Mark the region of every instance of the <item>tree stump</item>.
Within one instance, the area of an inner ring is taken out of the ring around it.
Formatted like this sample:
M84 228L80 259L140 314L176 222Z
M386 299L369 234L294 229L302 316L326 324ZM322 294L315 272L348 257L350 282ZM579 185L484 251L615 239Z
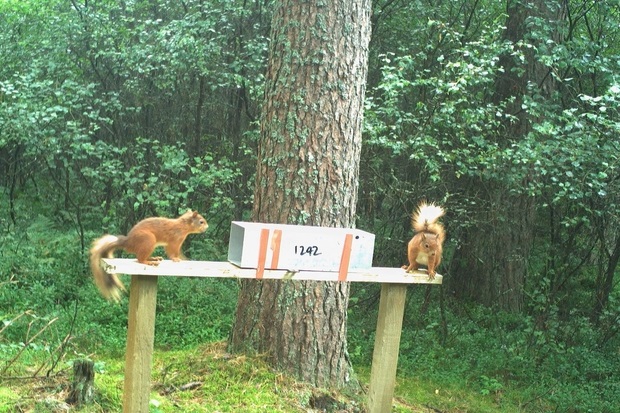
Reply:
M91 404L94 398L94 378L95 374L94 369L94 362L86 359L74 360L73 369L74 377L70 393L66 400L67 403L78 406L86 404Z

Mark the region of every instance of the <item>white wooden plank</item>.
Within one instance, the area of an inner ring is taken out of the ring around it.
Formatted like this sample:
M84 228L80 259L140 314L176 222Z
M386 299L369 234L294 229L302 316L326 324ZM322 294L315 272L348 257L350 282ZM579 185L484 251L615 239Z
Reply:
M197 277L242 278L256 278L256 270L238 267L228 262L212 261L188 261L174 262L170 260L162 260L158 266L151 266L139 263L134 259L127 259L116 258L112 259L103 259L105 270L110 273L137 275L164 276ZM426 271L418 271L414 273L408 273L401 268L379 267L373 267L367 270L357 270L353 272L349 272L346 281L357 282L397 283L414 284L441 284L443 277L437 273L434 280L429 280ZM287 279L321 281L338 281L338 272L271 270L265 269L263 279Z

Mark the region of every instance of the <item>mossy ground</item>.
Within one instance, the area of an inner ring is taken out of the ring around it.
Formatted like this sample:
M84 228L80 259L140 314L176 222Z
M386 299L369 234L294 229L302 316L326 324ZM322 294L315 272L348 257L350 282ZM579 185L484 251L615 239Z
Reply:
M226 353L224 343L214 343L189 350L177 351L156 351L153 360L150 412L160 413L173 412L304 412L313 411L313 401L326 397L348 411L361 411L357 406L361 403L333 392L317 390L270 369L260 357L233 356ZM69 407L65 402L70 388L72 369L68 366L57 373L45 378L28 378L26 366L21 365L12 370L15 376L5 375L0 381L2 386L0 392L0 412L35 412L39 413L68 411ZM96 368L95 385L96 389L95 402L91 405L71 409L85 413L106 412L120 412L122 408L124 359L92 356Z
M180 351L155 351L153 364L150 413L181 412L248 412L280 412L285 413L306 412L363 412L370 369L363 367L356 369L362 386L356 394L316 389L292 379L269 368L261 357L232 356L226 352L224 343L215 343ZM122 412L122 403L124 358L92 355L96 371L95 382L96 390L95 401L92 405L75 408L64 403L70 389L72 369L68 364L57 373L43 378L27 378L32 369L22 363L0 379L0 412L22 412L49 413L76 411L85 413ZM443 385L398 375L393 412L399 413L470 412L513 412L532 411L518 407L520 403L499 390L488 394L478 394L465 386ZM29 361L37 360L33 355Z

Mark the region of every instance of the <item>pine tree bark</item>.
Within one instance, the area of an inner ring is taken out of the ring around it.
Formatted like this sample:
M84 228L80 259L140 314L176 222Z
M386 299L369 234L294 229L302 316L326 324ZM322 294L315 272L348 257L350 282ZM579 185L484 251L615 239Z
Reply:
M277 3L273 17L270 50L264 106L262 112L253 216L254 221L332 227L354 227L355 219L368 49L370 33L370 0L337 0L325 2L303 2L283 0ZM323 387L344 387L351 379L351 366L347 355L346 330L349 283L329 283L290 281L279 282L246 280L242 282L235 320L229 343L232 352L258 352L266 355L273 365L306 382Z

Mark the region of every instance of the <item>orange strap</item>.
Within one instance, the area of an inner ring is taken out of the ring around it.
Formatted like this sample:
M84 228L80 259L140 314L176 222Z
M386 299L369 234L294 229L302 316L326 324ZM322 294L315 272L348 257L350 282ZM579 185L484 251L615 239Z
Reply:
M282 234L282 230L277 228L274 232L271 243L272 254L271 269L277 269L278 267L280 251L281 242Z
M352 244L353 234L346 234L345 241L343 247L341 260L340 264L339 271L338 281L346 281L347 276L349 267L351 252L352 248Z
M261 229L259 247L259 253L256 274L256 279L262 279L264 274L266 258L268 245L269 235L269 229L265 228Z

